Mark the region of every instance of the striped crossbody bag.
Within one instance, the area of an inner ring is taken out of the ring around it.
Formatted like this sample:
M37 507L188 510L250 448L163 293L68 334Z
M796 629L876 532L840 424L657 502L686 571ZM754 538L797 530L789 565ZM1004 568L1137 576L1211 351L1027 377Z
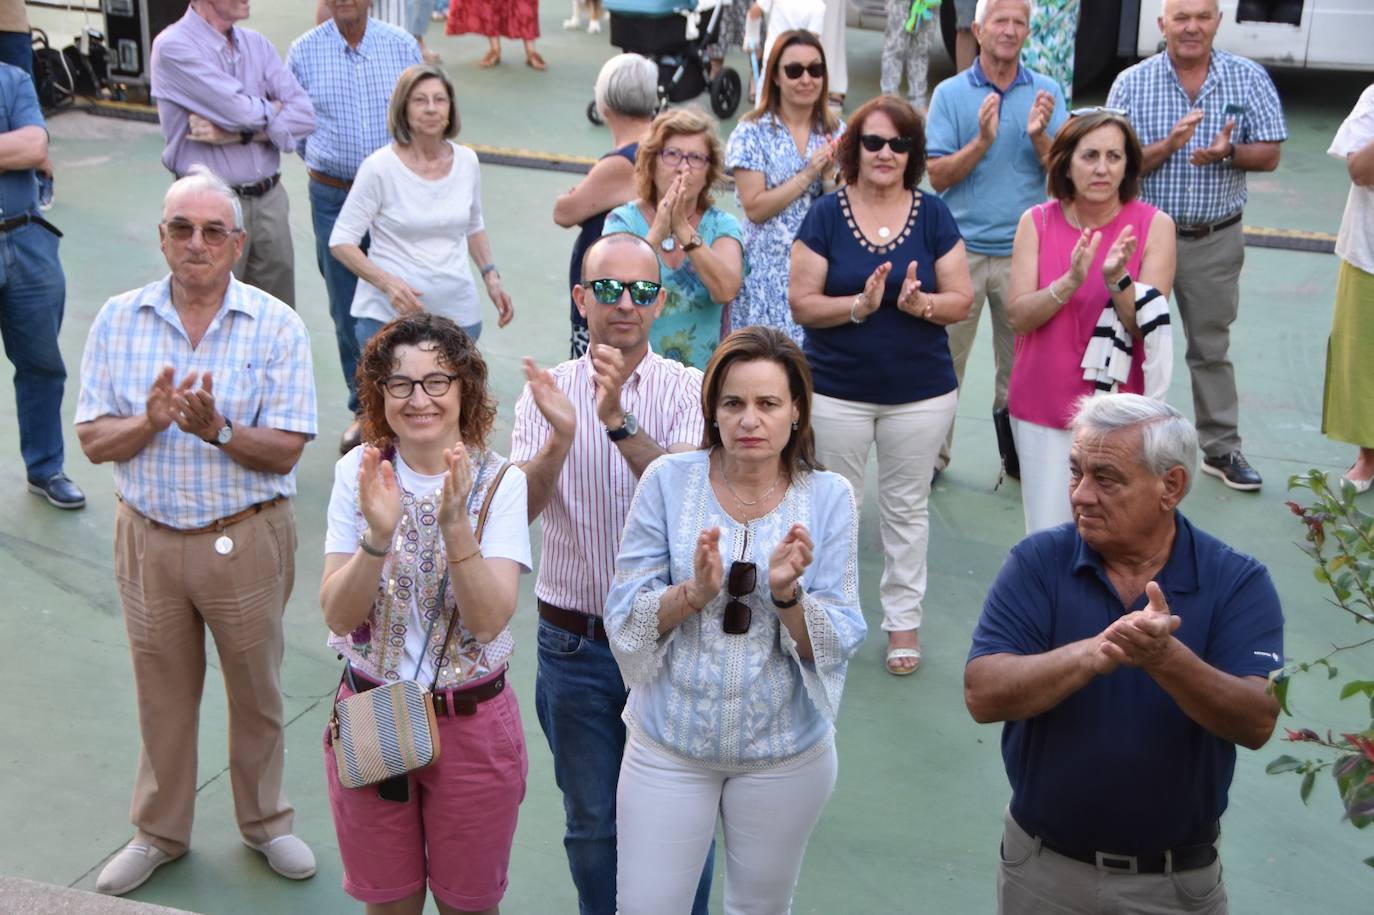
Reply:
M459 614L455 609L450 618L443 642L443 650L436 662L434 676L428 690L415 680L400 680L377 686L335 702L330 722L331 737L339 783L346 788L366 787L428 766L440 757L440 744L433 698L440 674L449 660L448 653ZM510 464L501 467L487 491L474 530L475 539L480 543L493 497ZM449 576L446 568L439 591L441 602L447 593Z

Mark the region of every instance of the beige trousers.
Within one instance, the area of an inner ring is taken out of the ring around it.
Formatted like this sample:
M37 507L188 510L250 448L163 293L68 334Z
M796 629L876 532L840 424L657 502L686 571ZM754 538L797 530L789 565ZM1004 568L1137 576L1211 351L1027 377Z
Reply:
M232 272L240 281L256 287L294 308L294 253L289 218L289 201L284 185L280 182L260 198L239 197L243 212L247 240L242 253Z
M188 535L156 527L121 502L117 508L115 534L116 575L132 654L142 744L130 813L139 840L177 856L189 846L197 785L197 737L199 710L206 666L205 629L213 634L228 697L230 776L237 823L244 838L258 844L292 831L293 810L281 790L285 748L280 673L283 651L282 615L294 581L295 521L290 501L284 501L224 530L234 546L227 556L214 549L219 532Z
M1239 223L1200 239L1177 239L1177 264L1173 291L1187 340L1186 357L1191 379L1195 418L1200 448L1206 456L1222 456L1240 448L1238 394L1233 365L1229 356L1230 327L1238 316L1240 275L1244 260L1243 224Z
M961 392L967 362L974 344L985 302L988 307L993 334L993 349L995 365L995 392L992 410L1006 407L1008 389L1014 354L1015 336L1010 326L1007 309L1011 260L1010 256L992 256L969 251L967 257L974 288L973 303L967 319L947 327L950 352ZM954 425L952 424L940 451L936 466L942 470L949 465Z

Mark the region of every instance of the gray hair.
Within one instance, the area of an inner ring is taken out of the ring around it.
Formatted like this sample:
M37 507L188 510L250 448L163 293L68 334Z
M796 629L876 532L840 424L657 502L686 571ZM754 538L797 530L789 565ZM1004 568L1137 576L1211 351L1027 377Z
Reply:
M233 219L232 228L242 230L244 226L242 208L237 195L229 185L203 164L197 163L191 167L186 175L174 181L164 196L163 209L165 215L167 207L174 197L187 192L207 192L216 194L224 198L231 208Z
M985 18L989 8L999 0L977 0L977 3L974 16L974 22L981 27L984 23ZM1028 22L1035 12L1035 5L1033 0L1019 0L1025 4ZM1162 2L1167 2L1167 0L1162 0Z
M657 112L659 102L658 93L658 66L652 61L636 53L623 53L610 58L602 67L595 82L594 97L597 110L631 118L652 119Z
M1138 427L1141 432L1140 462L1155 476L1162 476L1175 466L1182 466L1189 476L1184 491L1185 496L1196 474L1198 458L1198 441L1195 427L1178 410L1166 403L1137 394L1117 393L1083 397L1079 402L1071 426L1075 438L1084 433L1101 436Z

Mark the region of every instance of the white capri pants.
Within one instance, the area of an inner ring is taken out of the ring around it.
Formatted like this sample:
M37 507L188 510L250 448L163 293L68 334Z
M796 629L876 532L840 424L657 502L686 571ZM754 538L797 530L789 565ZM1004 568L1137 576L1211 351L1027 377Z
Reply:
M723 824L725 855L724 915L788 915L807 842L836 784L837 757L833 742L822 753L799 764L761 771L733 774L681 761L644 744L631 735L622 758L617 794L617 899L619 915L689 915L719 813Z
M868 456L875 444L878 468L878 498L885 565L879 591L884 617L881 628L886 631L918 630L922 622L922 606L927 584L927 556L929 537L928 508L931 480L938 454L954 419L958 395L957 389L935 398L894 405L873 404L814 395L812 418L818 460L828 469L847 477L861 506Z
M1071 481L1069 458L1073 436L1071 430L1052 428L1012 418L1012 429L1020 464L1022 501L1027 535L1073 520L1069 494Z

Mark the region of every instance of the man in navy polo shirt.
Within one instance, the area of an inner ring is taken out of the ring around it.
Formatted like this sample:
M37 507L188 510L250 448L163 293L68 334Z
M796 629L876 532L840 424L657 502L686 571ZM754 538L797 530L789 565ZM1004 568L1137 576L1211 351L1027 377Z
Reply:
M1117 394L1086 400L1073 423L1071 500L1075 522L1033 534L1013 549L986 599L965 671L966 704L977 722L1006 721L1001 748L1014 794L1005 821L998 886L1000 913L1227 912L1216 843L1235 764L1235 744L1258 749L1274 729L1279 704L1267 690L1267 674L1282 665L1282 613L1266 568L1193 526L1176 508L1186 494L1197 464L1197 432L1175 408L1137 395Z
M1013 241L1021 213L1046 199L1046 175L1042 166L1054 135L1067 117L1065 98L1056 80L1021 66L1020 55L1029 33L1030 0L978 0L972 30L981 50L971 66L937 86L930 107L927 130L928 168L931 185L949 207L964 237L975 294L969 317L948 327L949 345L959 385L979 326L984 302L988 302L993 333L996 372L993 410L1005 407L1015 344L1006 309ZM948 466L953 433L952 423L935 465L939 471Z

